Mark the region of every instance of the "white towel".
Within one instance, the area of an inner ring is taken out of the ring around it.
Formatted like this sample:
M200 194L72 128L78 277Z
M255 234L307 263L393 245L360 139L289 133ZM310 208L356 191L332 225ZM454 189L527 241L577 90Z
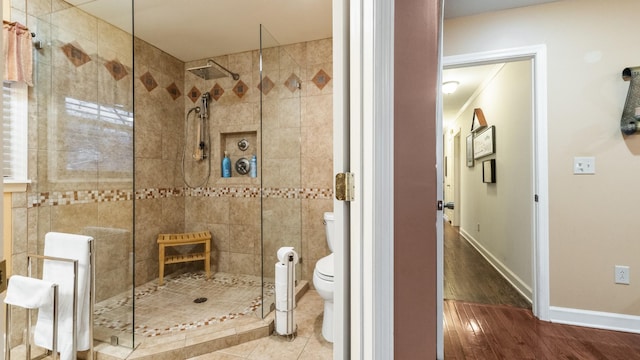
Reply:
M47 307L51 309L53 304L53 289L54 283L49 281L28 277L17 275L13 275L9 280L7 292L4 303L14 305L30 309L37 309Z
M58 346L61 360L71 360L76 358L76 351L88 350L92 340L89 335L89 318L90 252L90 241L94 238L87 236L50 232L45 235L44 256L50 256L78 260L78 296L77 319L77 349L72 349L73 289L73 263L48 260L44 260L43 271L43 279L55 282L59 285L59 308ZM44 307L39 313L34 334L34 341L36 345L47 349L51 349L53 313Z

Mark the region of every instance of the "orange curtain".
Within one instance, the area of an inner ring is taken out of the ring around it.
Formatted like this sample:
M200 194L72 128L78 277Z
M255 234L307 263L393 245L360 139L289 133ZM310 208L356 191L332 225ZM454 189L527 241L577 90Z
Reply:
M16 22L3 22L4 53L5 64L4 75L4 80L9 81L23 82L30 86L33 86L32 43L32 36L27 27Z

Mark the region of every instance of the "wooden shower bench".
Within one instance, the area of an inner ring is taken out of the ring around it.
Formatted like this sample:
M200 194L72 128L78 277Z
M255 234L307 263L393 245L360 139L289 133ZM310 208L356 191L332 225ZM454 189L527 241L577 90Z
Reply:
M206 278L210 279L210 246L211 234L208 230L202 232L198 232L174 234L159 234L157 240L159 247L159 285L163 285L164 271L165 264L170 264L197 261L204 261L205 266ZM182 246L187 245L199 245L204 244L204 252L170 255L165 255L165 251L166 247Z

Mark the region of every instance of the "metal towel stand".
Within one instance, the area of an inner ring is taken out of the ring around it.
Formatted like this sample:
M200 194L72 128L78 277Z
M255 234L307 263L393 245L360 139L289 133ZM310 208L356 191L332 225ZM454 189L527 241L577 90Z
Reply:
M33 254L27 256L28 263L27 276L32 277L32 259L36 259L56 261L72 263L74 268L73 320L72 325L72 348L77 351L77 319L78 297L78 260L72 259ZM88 360L95 360L93 342L93 324L95 284L95 258L94 239L89 241L90 256L89 265L90 273L89 296L89 332L90 346ZM54 360L58 360L57 347L58 309L58 290L57 285L54 291L53 314L53 339L51 352ZM5 353L5 359L10 360L10 350L9 343L11 328L10 305L6 304L5 337L4 341ZM30 342L32 321L30 309L27 309L26 332L25 346L26 348L25 359L31 360L31 346ZM41 359L49 355L47 351L44 354L32 360Z

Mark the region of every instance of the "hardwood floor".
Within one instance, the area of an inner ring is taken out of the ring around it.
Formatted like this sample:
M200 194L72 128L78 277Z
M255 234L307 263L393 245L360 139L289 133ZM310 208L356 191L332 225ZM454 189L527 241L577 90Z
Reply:
M528 302L508 284L482 256L458 234L457 229L445 222L444 257L444 340L445 360L491 360L495 359L578 360L627 360L640 359L640 334L636 334L549 323L540 321L533 316Z
M464 238L460 236L457 228L445 221L444 230L444 298L452 300L462 300L477 303L510 305L523 308L530 308L531 304L510 285Z
M459 301L445 300L444 307L444 340L445 360L490 360L494 359L579 360L625 360L640 359L640 335L620 332L549 323L537 320L528 309L518 308L510 306L478 304Z

